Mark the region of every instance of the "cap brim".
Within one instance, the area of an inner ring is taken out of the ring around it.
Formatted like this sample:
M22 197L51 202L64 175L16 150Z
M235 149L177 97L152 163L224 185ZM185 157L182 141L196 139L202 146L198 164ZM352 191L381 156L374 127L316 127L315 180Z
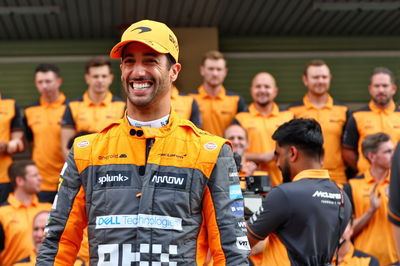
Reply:
M154 50L159 53L164 54L165 54L169 53L167 49L166 49L162 46L154 42L152 42L145 40L126 40L115 45L112 49L110 53L110 57L114 59L117 59L122 57L122 53L125 46L130 43L134 42L138 42L143 44Z

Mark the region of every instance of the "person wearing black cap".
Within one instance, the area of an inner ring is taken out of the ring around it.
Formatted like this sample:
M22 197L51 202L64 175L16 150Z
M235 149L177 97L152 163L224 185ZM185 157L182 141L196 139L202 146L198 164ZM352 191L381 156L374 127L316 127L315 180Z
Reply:
M233 211L231 206L237 207L244 206L236 167L231 148L227 140L212 135L195 127L192 123L179 117L171 108L171 86L178 76L181 66L178 62L179 48L176 36L165 24L156 21L144 20L133 24L122 35L121 41L111 51L111 58L121 58L121 79L127 99L127 109L124 118L113 123L99 133L80 137L75 140L61 175L60 187L47 229L48 233L38 257L38 265L72 265L81 241L83 229L87 226L90 251L90 265L203 265L209 248L216 265L248 265L249 244L244 229L243 211Z

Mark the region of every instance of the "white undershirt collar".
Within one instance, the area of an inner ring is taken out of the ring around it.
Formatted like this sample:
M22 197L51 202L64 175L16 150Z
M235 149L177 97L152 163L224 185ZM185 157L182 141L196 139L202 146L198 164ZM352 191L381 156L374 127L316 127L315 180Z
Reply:
M163 127L168 124L169 116L170 116L169 114L159 119L151 121L146 121L146 122L135 120L127 116L129 122L131 126L137 127L139 128L144 127L159 128Z

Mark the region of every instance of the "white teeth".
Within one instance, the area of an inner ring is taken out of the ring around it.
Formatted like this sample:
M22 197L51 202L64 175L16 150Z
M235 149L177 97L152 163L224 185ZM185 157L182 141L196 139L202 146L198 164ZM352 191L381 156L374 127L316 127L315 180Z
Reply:
M133 89L140 90L148 88L152 85L151 84L145 83L133 83L132 85Z

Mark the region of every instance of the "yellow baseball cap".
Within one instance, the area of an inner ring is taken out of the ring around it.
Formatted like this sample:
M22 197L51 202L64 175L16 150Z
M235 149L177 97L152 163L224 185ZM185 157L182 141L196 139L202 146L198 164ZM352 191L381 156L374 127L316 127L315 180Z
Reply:
M110 53L110 58L121 58L123 49L126 44L133 42L139 42L144 44L148 46L161 54L165 54L169 53L174 58L177 63L178 61L179 51L179 47L177 39L175 35L169 27L163 23L155 21L149 20L142 20L131 25L123 34L120 42L113 47Z

